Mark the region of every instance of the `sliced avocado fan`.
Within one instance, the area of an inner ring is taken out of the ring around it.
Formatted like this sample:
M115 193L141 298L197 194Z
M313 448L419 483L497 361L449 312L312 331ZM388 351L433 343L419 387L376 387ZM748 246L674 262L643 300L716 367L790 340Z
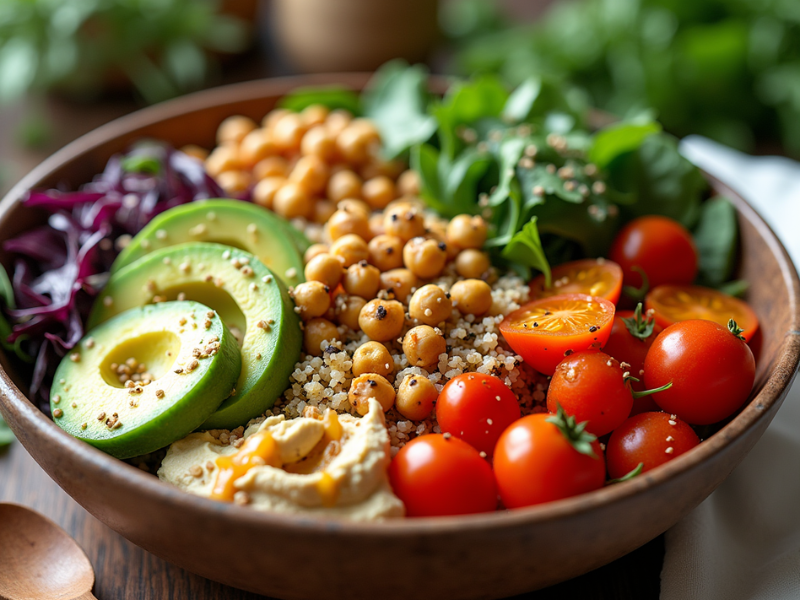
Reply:
M55 422L68 433L118 458L128 458L152 452L184 437L202 424L229 395L241 371L241 357L235 337L209 307L195 301L161 303L127 310L91 330L57 368L51 393L51 409Z
M112 274L155 250L188 242L209 242L222 244L242 249L254 255L284 281L288 287L303 283L303 254L310 244L305 236L284 219L264 208L244 201L224 199L215 199L189 203L172 208L159 215L137 234L119 255L112 266Z
M262 414L285 390L301 350L302 338L298 317L284 284L252 254L231 247L209 243L186 243L157 250L114 273L93 308L89 321L90 328L132 307L177 299L195 300L213 308L240 342L242 368L234 392L201 427L202 429L235 428Z

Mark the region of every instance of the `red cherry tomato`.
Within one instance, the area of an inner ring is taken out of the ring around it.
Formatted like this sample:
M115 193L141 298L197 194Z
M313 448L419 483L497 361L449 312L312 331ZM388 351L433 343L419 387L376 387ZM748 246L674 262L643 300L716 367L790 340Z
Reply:
M568 415L573 415L578 423L588 421L585 430L597 436L602 436L612 431L627 419L633 405L633 396L623 377L623 371L617 361L603 352L593 351L584 351L572 355L564 359L556 369L547 392L547 407L550 413L556 414L559 404Z
M491 455L498 439L504 430L521 416L519 404L516 397L504 383L496 377L480 373L464 373L450 380L441 391L436 404L436 416L442 432L446 432L465 441L478 450Z
M648 412L633 416L627 420L612 433L607 444L606 459L609 476L614 479L621 478L637 468L640 462L643 466L642 472L650 470L682 454L700 443L699 438L691 427L683 421L663 412Z
M448 435L431 434L418 437L408 443L399 451L390 464L388 471L391 485L395 493L405 505L408 517L460 515L495 511L497 504L497 492L492 470L487 461L480 457L479 452L465 442Z
M510 313L500 325L500 329L509 346L537 371L550 376L563 358L573 352L602 347L610 336L615 308L609 300L578 294L569 294L535 300Z
M616 304L620 297L623 276L621 267L615 263L604 258L573 261L557 266L552 271L552 285L549 289L545 287L546 281L544 275L540 275L530 283L531 298L538 299L558 295L578 293L604 298Z
M715 423L733 414L747 399L752 389L755 375L755 362L753 354L748 345L728 329L710 321L700 320L690 320L677 323L666 328L654 341L645 361L645 382L648 387L659 387L672 381L672 387L653 396L657 405L667 413L674 414L691 424L699 425Z
M653 342L662 329L651 317L643 317L640 311L638 315L633 311L616 311L611 334L603 349L605 353L615 358L621 363L626 363L631 366L626 368L632 376L640 380L628 382L632 389L636 391L643 391L645 387L643 376L644 363L646 355ZM631 415L659 410L650 395L635 399ZM646 335L652 326L652 333Z
M552 416L544 414L532 414L516 421L502 434L495 449L494 470L501 499L507 508L524 507L569 497L599 489L605 482L605 462L600 445L596 440L589 442L594 457L577 451L557 426L546 419Z
M643 283L641 275L634 267L641 269L645 272L651 289L661 284L690 284L696 278L698 266L698 256L691 234L679 223L666 217L653 215L638 218L632 221L621 230L613 242L609 255L610 259L619 264L624 272L624 284L639 288Z
M757 330L759 325L757 317L748 304L743 301L713 289L696 286L663 285L652 290L646 297L646 309L654 311L656 323L665 328L676 322L694 319L700 319L712 321L726 327L729 320L733 318L743 330L742 335L749 342Z

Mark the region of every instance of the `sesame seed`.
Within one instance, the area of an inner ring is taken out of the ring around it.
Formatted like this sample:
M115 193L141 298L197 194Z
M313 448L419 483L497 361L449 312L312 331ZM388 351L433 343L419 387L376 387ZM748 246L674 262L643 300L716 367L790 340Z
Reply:
M674 441L674 437L670 435L666 437L666 441L668 442L672 442Z
M86 340L85 344L86 348L91 349L95 346L95 342L94 338L90 337Z
M204 235L207 231L206 225L201 223L189 229L190 235L195 236L200 236Z
M216 213L212 211L209 211L206 215L206 219L209 221L215 221L217 217Z
M259 320L256 325L257 327L267 331L270 329L270 325L264 320Z
M80 362L81 358L80 354L76 352L74 352L70 354L70 360L73 362Z
M55 395L53 398L53 403L56 404L60 403L61 399L61 396L59 395Z
M165 394L163 390L159 389L155 391L155 394L157 398L163 398Z
M184 273L189 273L191 269L191 265L187 262L184 262L180 264L179 269Z
M487 424L489 425L493 425L493 420L491 418L487 418Z
M257 233L257 228L256 224L252 223L249 223L247 227L247 232L252 235L253 235Z
M104 297L103 302L104 306L109 307L113 305L113 299L111 296L108 296Z
M674 450L674 448L672 447L667 447L665 451L666 454L673 454Z
M198 478L202 476L203 474L203 468L197 465L193 465L189 470L189 474L193 477Z
M104 412L100 412L97 417L97 420L100 421L104 420L106 416L106 413Z
M163 229L158 229L160 230L157 230L155 235L158 240L165 240L167 237L167 231Z
M83 424L82 422L81 429L86 430L88 426L88 423L84 422Z
M57 408L53 412L53 416L56 418L60 418L63 416L63 412L62 410Z
M297 276L297 272L296 268L293 267L286 270L285 274L287 278L294 278Z
M272 280L272 276L270 275L266 275L262 277L262 282L266 283L270 283Z
M443 437L445 440L449 440L452 436L449 432L445 432L443 435Z
M222 256L223 260L228 260L231 256L231 252L228 250L227 250L223 252Z
M162 259L162 263L165 265L170 265L172 261L170 257L165 257Z
M252 268L249 266L246 266L242 267L241 272L242 274L248 277L253 276L254 272Z
M183 373L183 369L179 367L174 370L174 373L178 374L182 374Z
M674 426L676 426L677 423L678 422L672 419L671 419L669 420L668 421L669 425Z

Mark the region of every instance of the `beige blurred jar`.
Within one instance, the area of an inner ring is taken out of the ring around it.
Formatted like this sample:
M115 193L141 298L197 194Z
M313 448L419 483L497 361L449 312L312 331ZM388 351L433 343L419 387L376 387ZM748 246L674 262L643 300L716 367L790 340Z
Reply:
M388 60L400 57L412 62L421 61L426 57L438 35L437 18L438 0L272 0L272 25L275 37L282 51L293 66L305 72L362 71L373 70Z

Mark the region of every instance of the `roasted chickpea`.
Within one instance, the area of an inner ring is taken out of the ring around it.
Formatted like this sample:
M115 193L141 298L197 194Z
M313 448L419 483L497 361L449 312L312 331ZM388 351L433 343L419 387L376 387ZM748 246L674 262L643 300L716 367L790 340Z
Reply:
M303 187L296 183L289 181L275 193L273 200L273 210L279 215L289 219L299 217L308 218L313 210L313 202Z
M363 164L371 157L377 154L380 144L380 136L378 131L374 124L365 119L354 119L337 137L337 147L342 156L351 164Z
M279 176L272 176L260 180L253 189L253 198L254 202L266 208L271 209L273 208L275 194L287 183L286 178Z
M397 181L397 189L400 196L419 196L420 192L420 181L418 173L415 171L410 169L403 172L399 177Z
M402 267L403 261L402 252L403 248L403 244L402 240L394 236L382 234L374 237L368 244L369 258L369 262L377 267L382 271L387 271Z
M333 137L338 136L351 122L353 118L351 113L342 109L336 109L331 111L326 119L325 124L326 128Z
M284 152L292 152L299 151L303 135L305 134L306 128L300 115L295 113L289 113L279 118L272 128L272 138L277 148Z
M371 299L375 297L380 286L380 271L375 267L369 264L365 259L348 267L345 273L342 284L345 290L348 294L359 296L367 299Z
M296 305L300 309L299 313L302 319L306 321L313 318L323 316L327 312L330 307L331 302L330 295L330 288L322 282L316 281L309 281L300 284L295 287L292 294Z
M327 189L327 197L334 202L338 202L347 198L361 199L362 195L362 181L352 170L342 170L332 174L328 182Z
M393 300L385 300L375 299L366 303L360 312L358 321L361 329L373 340L382 342L394 339L401 333L404 322L404 311L401 303Z
M304 330L304 348L306 353L310 355L317 356L321 355L326 344L329 344L340 337L338 330L332 322L324 318L319 317L312 319L305 323Z
M335 256L342 258L344 267L348 267L363 260L366 261L369 255L367 243L361 236L354 234L347 234L334 241L331 245L330 253Z
M482 315L490 310L492 303L491 287L485 282L477 279L468 279L456 282L451 288L450 294L453 305L463 314Z
M248 171L232 170L220 173L216 178L217 183L229 194L235 194L247 190L251 182L251 176Z
M396 396L396 408L399 413L408 419L415 421L422 421L429 417L433 409L435 401L438 397L438 393L434 384L428 378L416 375L407 375L401 383Z
M462 214L453 218L448 225L447 230L447 241L459 248L464 249L471 248L476 249L480 249L486 241L487 233L487 226L483 218L479 216L471 216L466 214Z
M197 145L193 144L189 144L180 148L180 151L187 155L197 159L201 161L205 161L209 155L209 151Z
M438 359L439 355L446 352L446 342L443 336L433 328L427 325L420 325L409 330L405 335L403 339L402 346L404 353L408 360L410 365L427 368L438 363Z
M358 296L346 296L341 304L337 305L336 312L336 318L339 323L348 327L354 331L360 330L359 319L360 312L367 302L365 299Z
M409 312L410 316L427 325L434 326L446 320L451 316L452 304L449 297L439 286L433 284L429 284L420 288L414 292L409 303Z
M396 197L395 186L392 180L385 176L378 176L364 182L362 189L362 195L364 200L374 209L383 209Z
M335 157L337 152L335 139L324 126L319 125L313 127L307 131L303 137L301 144L301 153L307 156L314 155L327 162L331 162Z
M376 213L369 216L369 226L371 237L374 237L385 233L383 223L383 217L380 213Z
M490 262L487 254L475 249L467 249L461 251L457 256L455 262L456 270L460 276L467 278L477 279L487 272L490 267Z
M416 237L422 236L425 232L424 220L421 212L415 207L407 203L399 203L395 205L387 207L384 216L384 228L387 234L397 236L404 242Z
M371 210L368 204L362 200L351 198L347 198L340 201L336 204L337 209L347 212L358 212L367 217L371 215Z
M318 243L319 244L314 244L309 247L304 254L304 262L305 264L309 263L312 259L321 254L326 254L329 250L327 245Z
M370 341L363 344L357 349L353 355L353 362L352 371L355 376L359 376L365 373L375 373L386 377L392 373L394 364L393 359L390 353L382 343L374 341Z
M308 128L321 125L326 121L330 111L326 106L319 104L315 104L305 107L300 113L301 118L305 126Z
M238 156L238 150L236 146L229 145L220 145L211 152L205 162L205 167L208 174L213 177L217 177L221 173L226 171L237 170L242 166Z
M395 299L405 302L409 295L412 294L418 283L417 277L408 269L399 268L381 273L381 288L394 295Z
M244 165L251 167L262 160L277 153L277 148L270 138L268 137L263 129L255 129L246 135L239 146L239 153L240 159Z
M231 116L222 121L217 130L217 141L220 145L232 143L239 144L247 134L257 128L257 124L252 119L242 116Z
M341 261L329 253L323 253L315 256L306 264L304 272L306 281L319 281L323 283L333 290L337 287L343 276L343 269Z
M265 116L262 120L262 127L269 132L271 132L277 122L285 116L293 113L292 111L282 108L276 108L269 112Z
M311 196L321 192L325 189L329 175L329 169L327 165L323 160L316 156L312 155L300 158L290 173L289 179L296 182L302 186Z
M348 394L348 398L351 404L362 417L369 412L369 399L374 399L379 402L384 411L390 410L394 404L395 398L395 391L393 387L383 376L376 374L365 374L353 379Z
M424 279L431 279L439 275L443 270L447 260L446 244L432 239L426 239L419 236L408 241L403 248L403 259L405 266L417 276Z
M359 210L350 209L346 210L339 209L334 212L326 224L326 233L333 242L348 234L354 234L362 238L362 240L370 237L368 218L364 213Z
M333 202L325 199L319 199L314 202L314 206L311 218L313 222L321 225L325 225L336 211L336 207Z
M270 156L258 162L253 168L253 174L256 179L259 180L269 177L287 177L289 172L289 166L288 162L285 158L278 156Z

